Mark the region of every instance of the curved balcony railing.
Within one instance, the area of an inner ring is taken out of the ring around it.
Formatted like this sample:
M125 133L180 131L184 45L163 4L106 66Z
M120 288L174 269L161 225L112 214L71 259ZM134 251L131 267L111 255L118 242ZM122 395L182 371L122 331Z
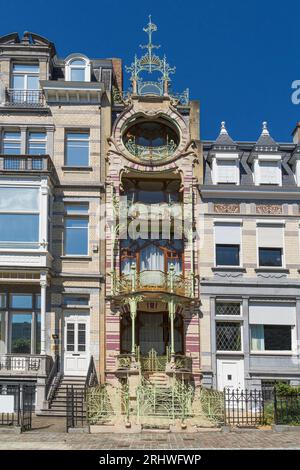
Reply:
M152 147L154 146L144 146L136 144L133 139L129 139L125 144L125 146L130 153L134 156L142 160L151 161L159 161L172 156L177 148L177 144L173 141L171 141L167 144L162 146Z
M167 273L157 270L145 270L138 273L133 268L131 273L118 275L117 273L112 273L112 295L116 296L136 292L158 292L171 293L185 297L194 297L194 277L191 273L190 277L185 277L181 274L176 274L171 270Z
M138 353L139 348L137 346L137 353L133 355L129 353L124 353L117 356L116 361L116 370L120 372L127 372L138 369L142 372L178 372L183 373L192 371L192 358L181 354L174 354L172 357L167 351L166 355L159 355L153 348L145 356Z

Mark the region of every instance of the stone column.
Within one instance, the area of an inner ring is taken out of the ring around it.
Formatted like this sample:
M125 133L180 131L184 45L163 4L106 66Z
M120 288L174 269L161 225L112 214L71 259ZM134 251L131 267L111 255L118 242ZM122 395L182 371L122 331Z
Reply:
M45 355L46 353L46 294L47 282L46 273L41 273L40 281L41 291L41 355Z

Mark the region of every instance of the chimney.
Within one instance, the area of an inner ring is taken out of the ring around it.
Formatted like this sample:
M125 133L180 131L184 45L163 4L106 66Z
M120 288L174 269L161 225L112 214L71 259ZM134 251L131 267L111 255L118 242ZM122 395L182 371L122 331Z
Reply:
M116 58L111 58L114 71L115 75L116 83L118 88L121 93L123 89L123 84L122 65L122 59Z
M293 143L296 144L300 144L300 122L297 122L297 123L292 133L293 139Z

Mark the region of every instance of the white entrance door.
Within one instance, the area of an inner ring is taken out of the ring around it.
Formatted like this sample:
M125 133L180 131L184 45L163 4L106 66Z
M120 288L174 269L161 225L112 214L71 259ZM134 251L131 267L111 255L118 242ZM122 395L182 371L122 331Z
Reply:
M238 389L244 389L244 363L243 359L217 359L217 386L218 390L222 390L225 388Z
M85 376L87 372L89 361L89 314L81 313L65 313L64 340L64 374L72 376Z

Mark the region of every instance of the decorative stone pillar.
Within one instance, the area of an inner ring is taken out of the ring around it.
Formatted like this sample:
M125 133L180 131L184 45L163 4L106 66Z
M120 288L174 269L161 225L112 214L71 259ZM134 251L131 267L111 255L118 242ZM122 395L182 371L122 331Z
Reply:
M46 273L41 273L40 281L41 291L41 355L45 355L46 353L46 296L47 280Z

